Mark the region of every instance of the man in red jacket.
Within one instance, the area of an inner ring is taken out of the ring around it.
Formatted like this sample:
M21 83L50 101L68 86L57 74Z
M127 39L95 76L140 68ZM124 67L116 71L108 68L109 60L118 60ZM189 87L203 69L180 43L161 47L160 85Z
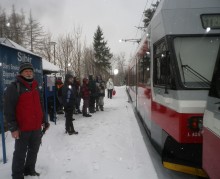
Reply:
M42 99L41 99L37 81L34 79L34 75L33 68L32 64L28 62L21 63L19 70L19 74L21 74L16 77L16 81L11 83L7 88L5 92L4 99L4 115L8 125L10 131L12 136L15 140L15 148L13 156L12 167L12 179L24 179L24 176L30 175L33 176L40 176L35 170L35 166L36 162L42 135L41 130L42 126L48 129L49 125L45 120L43 105Z

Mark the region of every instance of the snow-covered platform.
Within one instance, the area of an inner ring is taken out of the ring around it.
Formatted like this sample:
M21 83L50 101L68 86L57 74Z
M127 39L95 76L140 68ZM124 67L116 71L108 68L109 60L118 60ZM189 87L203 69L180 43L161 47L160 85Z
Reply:
M70 135L65 134L65 124L64 115L58 115L57 125L51 122L51 126L43 138L39 153L36 167L36 171L41 173L40 179L147 179L171 179L196 178L192 176L174 172L163 168L158 155L150 144L147 137L135 116L132 107L128 102L128 98L125 90L125 86L121 87L116 87L117 94L111 99L105 98L104 111L99 111L95 113L90 117L86 118L81 115L74 115L75 120L74 123L75 128L80 134L68 136ZM0 163L0 179L11 179L11 166L14 147L14 142L9 132L6 133L7 157L7 164ZM26 177L26 179L31 179L31 177ZM2 160L2 156L0 156L0 161ZM2 153L1 148L0 153Z

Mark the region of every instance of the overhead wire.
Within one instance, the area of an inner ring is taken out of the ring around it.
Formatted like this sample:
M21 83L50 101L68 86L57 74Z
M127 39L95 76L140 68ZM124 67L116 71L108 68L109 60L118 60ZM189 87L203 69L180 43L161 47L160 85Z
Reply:
M137 27L141 27L140 26L140 25L143 19L144 14L144 10L145 11L148 4L149 0L147 0L147 1L144 8L143 12L138 25ZM140 29L137 28L136 34L135 37L137 37L138 31Z
M154 3L154 1L158 1L158 0L151 0L151 1L150 0L147 0L146 4L146 3L141 17L139 23L137 27L140 27L141 22L143 22L143 18L144 18L144 13L147 8L147 6L148 8L151 8L152 4ZM137 28L136 34L135 37L137 37L138 31L140 30ZM148 3L150 4L148 5ZM148 6L149 6L149 7Z
M137 27L140 27L141 23L143 22L144 14L144 13L147 8L151 8L151 7L153 3L153 1L156 1L154 0L147 0L146 4L145 5L144 9L142 13L142 15L140 19L139 23ZM138 28L137 28L135 38L137 38L138 33L140 29ZM157 1L159 0L155 0ZM140 38L139 36L138 38Z

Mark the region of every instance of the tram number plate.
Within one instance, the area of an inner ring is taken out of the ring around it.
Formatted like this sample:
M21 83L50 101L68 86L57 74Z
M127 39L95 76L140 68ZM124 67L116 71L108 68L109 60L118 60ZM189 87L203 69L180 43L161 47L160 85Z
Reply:
M187 136L190 137L201 137L202 136L202 132L194 132L190 133L188 132Z
M220 14L202 14L201 17L202 24L204 29L208 28L208 27L212 29L220 29Z

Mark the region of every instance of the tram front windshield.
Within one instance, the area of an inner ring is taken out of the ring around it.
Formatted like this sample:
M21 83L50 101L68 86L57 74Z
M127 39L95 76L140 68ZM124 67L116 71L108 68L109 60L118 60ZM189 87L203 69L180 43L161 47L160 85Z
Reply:
M176 37L174 40L174 46L176 57L178 63L178 67L180 72L181 80L183 84L186 88L204 88L206 89L210 87L210 85L212 78L214 67L218 56L220 45L220 38L218 37L206 37L202 36L204 37Z

